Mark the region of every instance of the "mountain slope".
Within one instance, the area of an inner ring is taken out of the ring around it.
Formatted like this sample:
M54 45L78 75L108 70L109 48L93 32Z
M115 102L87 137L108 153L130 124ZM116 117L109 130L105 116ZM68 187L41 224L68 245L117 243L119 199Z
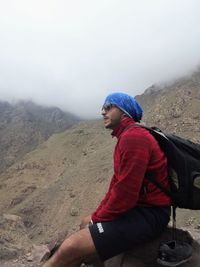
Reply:
M0 102L0 160L0 171L4 171L7 167L12 165L15 161L19 159L28 152L32 150L54 133L62 131L69 127L79 120L77 117L69 113L66 113L57 108L47 108L37 105L32 102L21 101L14 105L12 105L7 102Z
M83 215L86 215L93 210L106 190L108 182L112 172L112 151L114 143L109 133L103 127L102 122L87 122L81 123L69 129L62 133L55 134L42 144L35 150L27 154L22 161L11 166L0 178L1 185L0 190L1 199L0 206L0 214L8 213L21 216L29 232L29 236L38 242L43 242L53 238L61 229L71 229L74 227L78 227L77 223Z
M151 125L157 126L163 130L177 134L187 138L193 139L195 141L200 142L200 138L199 134L200 130L200 72L195 72L191 77L183 78L175 82L170 85L164 87L158 86L153 86L147 89L141 96L137 96L137 98L144 108L144 121Z

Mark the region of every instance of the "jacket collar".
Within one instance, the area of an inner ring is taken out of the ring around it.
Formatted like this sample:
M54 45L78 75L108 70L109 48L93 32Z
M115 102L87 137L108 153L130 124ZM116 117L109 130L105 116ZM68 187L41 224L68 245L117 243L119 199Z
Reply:
M135 124L136 123L132 118L126 117L128 118L123 119L117 127L112 131L111 135L114 137L115 137L119 138L122 132L128 127Z

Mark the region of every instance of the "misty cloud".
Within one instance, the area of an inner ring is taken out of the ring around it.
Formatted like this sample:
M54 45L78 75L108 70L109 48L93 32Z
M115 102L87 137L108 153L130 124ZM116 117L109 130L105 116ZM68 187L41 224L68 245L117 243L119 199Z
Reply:
M142 93L149 85L177 78L195 69L200 63L200 55L199 51L200 43L200 18L199 14L200 4L199 0L147 0L135 1L103 0L99 1L89 0L66 1L62 0L0 0L0 33L1 37L0 46L0 100L31 99L41 104L55 105L79 115L93 117L98 116L103 101L106 95L114 91L123 91L134 95Z

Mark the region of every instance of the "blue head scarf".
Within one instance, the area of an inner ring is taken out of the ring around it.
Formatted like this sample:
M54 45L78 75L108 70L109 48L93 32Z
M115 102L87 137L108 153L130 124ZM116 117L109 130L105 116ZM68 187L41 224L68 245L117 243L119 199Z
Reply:
M127 94L123 93L113 93L109 95L108 95L105 100L104 105L111 104L113 104L123 111L127 116L132 118L136 121L139 122L142 118L143 111L139 103L131 96Z

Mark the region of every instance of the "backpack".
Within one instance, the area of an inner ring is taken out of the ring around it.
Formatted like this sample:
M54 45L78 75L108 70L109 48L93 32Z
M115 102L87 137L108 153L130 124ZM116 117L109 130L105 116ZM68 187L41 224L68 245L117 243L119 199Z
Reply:
M137 123L137 126L147 129L151 134L157 141L161 149L164 153L168 161L168 177L171 191L167 189L155 179L152 173L146 173L144 178L146 178L155 185L166 194L171 197L172 205L172 241L169 242L177 244L177 240L176 221L176 207L187 209L200 210L200 144L195 143L191 141L177 136L172 134L165 134L159 129L155 127L148 127ZM162 250L162 244L159 249ZM191 246L185 243L186 246ZM177 252L180 253L180 248ZM168 241L165 246L169 244Z
M149 127L142 125L138 125L138 126L146 129L152 134L159 144L161 149L167 157L169 170L169 180L171 191L169 191L162 185L154 179L153 175L149 174L148 173L145 177L153 183L165 193L171 197L173 210L177 207L187 209L197 210L200 209L200 144L198 144L172 134L167 134L163 133L160 129L153 127Z

